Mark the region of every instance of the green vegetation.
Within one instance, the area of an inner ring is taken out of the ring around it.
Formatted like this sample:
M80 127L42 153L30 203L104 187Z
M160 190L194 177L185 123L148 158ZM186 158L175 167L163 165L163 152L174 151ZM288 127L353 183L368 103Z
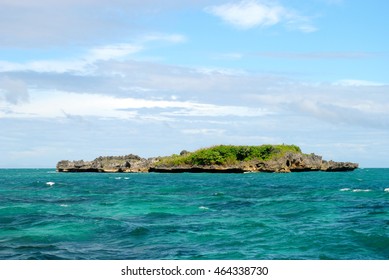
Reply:
M293 145L272 145L250 146L217 145L212 147L200 149L194 152L189 152L181 153L181 155L174 155L162 158L157 165L164 166L183 166L187 165L194 166L217 165L233 165L242 161L261 160L269 160L283 155L287 152L301 153L300 147Z

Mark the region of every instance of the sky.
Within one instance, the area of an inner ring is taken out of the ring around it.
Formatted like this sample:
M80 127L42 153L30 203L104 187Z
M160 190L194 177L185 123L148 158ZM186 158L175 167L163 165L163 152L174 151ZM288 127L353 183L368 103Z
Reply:
M167 155L219 144L248 145L275 144L296 144L306 153L316 153L329 160L358 162L361 167L389 167L389 30L389 1L375 0L244 0L240 1L218 0L145 0L141 1L127 0L0 0L0 168L54 167L62 159L78 159L91 160L99 156L135 154L145 157Z

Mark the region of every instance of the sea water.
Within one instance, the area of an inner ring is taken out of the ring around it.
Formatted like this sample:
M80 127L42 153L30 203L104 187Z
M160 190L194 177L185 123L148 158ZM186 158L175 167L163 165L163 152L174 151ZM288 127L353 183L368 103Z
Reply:
M280 174L259 173L239 174L169 174L146 173L142 174L110 173L58 173L50 169L1 169L0 174L0 259L218 259L237 259L241 260L262 259L389 259L389 169L359 169L352 172L337 173L315 172Z

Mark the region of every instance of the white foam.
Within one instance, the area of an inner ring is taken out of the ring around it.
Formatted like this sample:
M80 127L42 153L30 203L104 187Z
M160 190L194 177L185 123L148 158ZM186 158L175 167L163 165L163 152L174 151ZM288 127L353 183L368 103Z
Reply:
M116 180L121 180L123 178L121 177L115 177Z
M199 209L204 210L209 210L209 208L204 206L200 206Z
M384 190L385 192L389 192L389 188L385 188Z
M46 185L52 186L56 183L53 182L46 182Z
M350 191L350 188L343 188L339 190L343 192L346 191Z
M127 180L131 179L128 177L123 178L126 180Z
M69 205L65 204L61 204L60 207L69 207Z
M368 189L354 189L353 192L369 192L372 190Z

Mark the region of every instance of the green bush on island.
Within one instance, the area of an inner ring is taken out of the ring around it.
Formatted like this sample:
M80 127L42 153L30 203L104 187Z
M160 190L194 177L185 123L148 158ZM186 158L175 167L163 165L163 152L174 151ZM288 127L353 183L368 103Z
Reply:
M200 149L194 152L186 152L179 155L175 154L171 156L162 158L157 165L170 166L179 166L188 165L195 166L218 165L232 165L242 161L260 160L264 161L272 159L278 156L283 156L286 152L301 153L301 149L297 146L293 145L272 145L250 146L219 145L218 145L213 147Z

